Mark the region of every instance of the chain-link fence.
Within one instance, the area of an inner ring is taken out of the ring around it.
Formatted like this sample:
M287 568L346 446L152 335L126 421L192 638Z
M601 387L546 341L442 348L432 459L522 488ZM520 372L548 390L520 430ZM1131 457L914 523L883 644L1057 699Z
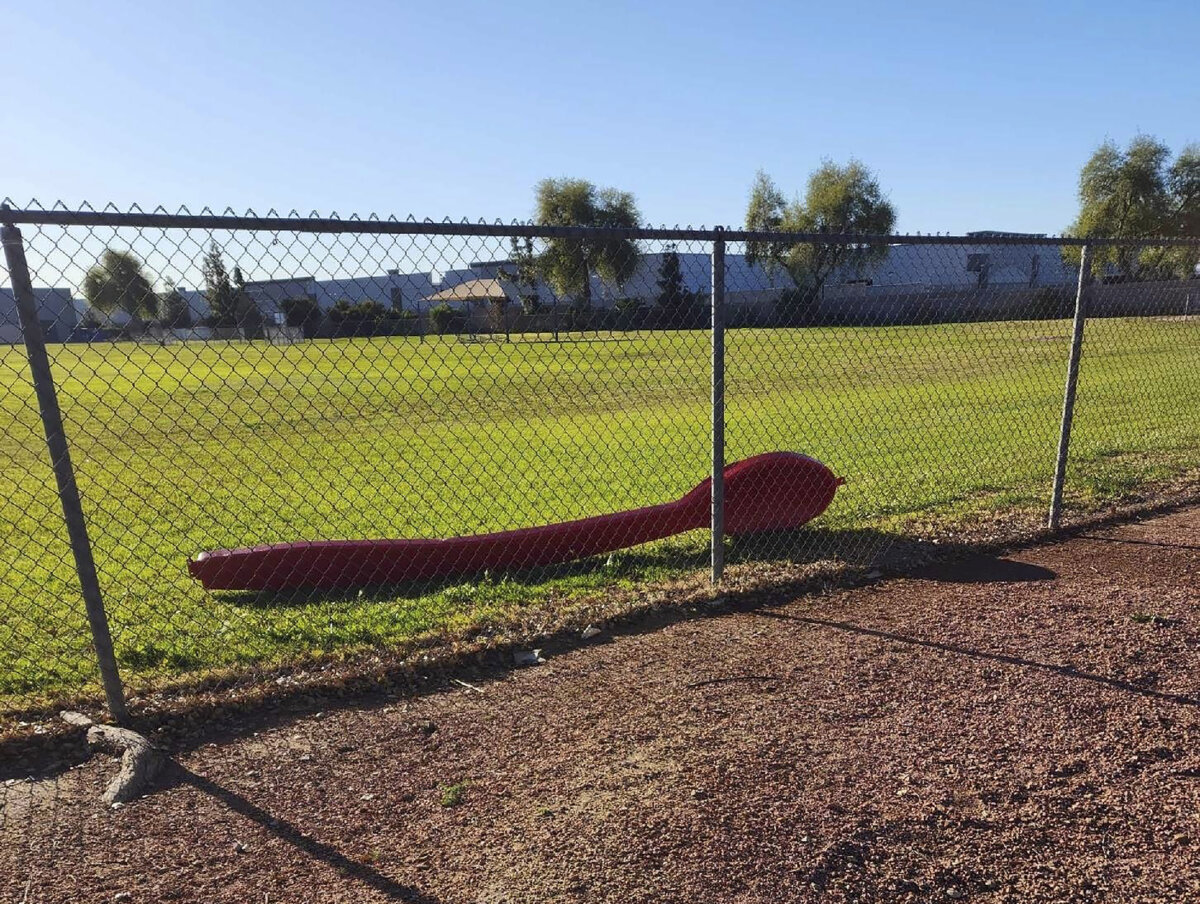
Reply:
M97 211L5 209L6 293L0 294L4 539L0 576L0 709L9 714L57 699L134 690L262 679L333 658L392 655L435 640L544 624L589 598L634 602L647 587L708 579L781 580L820 567L871 566L925 542L1014 536L1041 523L1060 490L1068 515L1136 496L1166 498L1200 468L1200 241L1123 242L1019 236L810 236L685 229L608 229Z

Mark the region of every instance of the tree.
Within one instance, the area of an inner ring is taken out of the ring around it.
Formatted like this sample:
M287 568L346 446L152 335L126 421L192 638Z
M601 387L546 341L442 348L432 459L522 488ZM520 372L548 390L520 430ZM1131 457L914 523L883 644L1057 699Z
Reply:
M245 289L245 282L239 266L234 266L232 279L226 268L221 247L214 241L202 260L202 271L206 286L205 294L209 305L210 314L207 320L210 326L222 328L241 328L248 339L264 338L264 326L262 314Z
M1200 228L1200 145L1187 145L1172 162L1170 147L1150 136L1138 135L1122 150L1112 141L1104 142L1081 169L1079 183L1080 212L1068 232L1075 237L1137 238L1194 236ZM1095 268L1112 267L1120 279L1137 279L1192 276L1198 259L1195 248L1113 246L1095 245L1092 256ZM1072 263L1078 264L1079 249L1070 249L1063 255Z
M308 295L299 297L285 298L280 303L280 308L284 315L286 324L290 327L301 329L304 338L313 338L320 325L323 314L317 301Z
M505 332L506 342L510 337L511 327L508 312L512 301L506 296L501 296L488 299L488 324L490 329L495 332Z
M84 312L80 320L79 327L84 330L91 331L102 329L103 325L95 309L89 306Z
M557 237L546 240L544 249L537 259L538 270L558 294L572 297L576 310L587 310L591 305L591 277L593 273L621 287L636 271L639 253L636 241L624 238ZM580 179L545 179L536 186L536 219L540 226L576 226L602 228L636 228L641 220L633 194L610 188L598 189L593 183Z
M689 301L691 293L687 290L683 277L680 258L676 248L673 244L667 250L663 257L660 267L657 283L658 287L657 304L664 309L672 310L677 309Z
M843 166L827 160L809 177L805 198L788 202L768 175L760 171L752 184L745 225L749 230L854 235L886 235L895 227L896 209L886 198L875 175L859 161L853 159ZM886 258L887 246L884 242L752 242L747 243L747 261L764 265L769 272L785 271L796 287L815 299L828 278L839 270L858 274L868 264Z
M202 271L206 289L205 294L209 308L208 322L212 327L227 328L234 328L239 325L238 310L238 296L224 263L221 247L213 240L202 261Z
M510 259L515 267L515 272L507 269L501 269L500 274L501 278L516 283L523 314L535 314L540 309L540 299L537 289L539 273L537 257L534 253L532 239L527 237L522 241L513 235L510 247Z
M339 335L370 336L379 334L383 325L389 318L390 311L381 303L375 300L366 299L351 303L348 299L341 299L333 305L329 312L330 322L339 325Z
M245 288L245 281L240 267L235 265L232 277L233 286L235 294L235 308L237 321L242 328L246 339L260 339L265 338L265 328L264 319L260 310Z
M683 275L681 261L676 246L668 246L660 265L657 280L657 292L655 303L661 315L661 325L666 326L691 327L699 319L695 294L687 289Z
M175 285L174 281L168 279L164 281L167 289L159 301L159 321L162 326L169 329L184 329L192 326L191 310L185 298Z
M776 186L773 181L763 170L758 170L751 188L745 222L748 229L771 232L778 231L783 227L783 212L787 206L786 198ZM778 249L773 244L756 241L748 241L745 245L745 259L750 265L763 264L770 273L779 269L777 255L782 253L782 249Z
M145 273L142 262L130 252L108 248L104 252L99 262L86 272L83 285L84 294L91 307L110 315L118 310L128 314L132 326L140 325L143 318L152 318L158 311L158 299L153 290L150 278Z

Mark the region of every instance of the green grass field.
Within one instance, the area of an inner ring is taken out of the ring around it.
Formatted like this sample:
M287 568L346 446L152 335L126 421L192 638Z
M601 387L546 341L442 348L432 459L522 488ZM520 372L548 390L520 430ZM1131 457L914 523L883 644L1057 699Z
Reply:
M515 580L476 580L432 588L297 600L204 594L185 572L186 557L206 548L321 537L450 535L550 522L676 498L706 475L708 456L708 336L702 332L662 332L603 342L462 343L452 338L316 341L280 348L261 344L52 346L51 355L121 665L129 676L157 676L395 641L551 597L651 579L697 567L706 538L700 533L593 566ZM772 449L796 449L821 458L850 480L809 538L829 529L898 529L912 516L952 521L983 509L1016 509L1045 504L1059 419L1069 323L1045 321L878 328L732 331L727 338L728 460ZM94 680L87 631L21 347L0 350L3 546L0 555L0 695L10 700L76 690ZM1104 320L1088 323L1069 489L1077 502L1114 496L1141 482L1200 466L1200 321Z

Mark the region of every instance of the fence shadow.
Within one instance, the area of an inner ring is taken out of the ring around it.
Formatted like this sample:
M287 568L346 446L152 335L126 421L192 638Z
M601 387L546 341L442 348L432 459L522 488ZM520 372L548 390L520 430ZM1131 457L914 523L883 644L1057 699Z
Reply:
M798 622L821 628L960 655L974 659L997 662L1050 673L1097 684L1143 697L1191 707L1200 705L1200 699L1183 694L1159 691L1132 682L1095 673L1082 671L1071 666L1044 662L1010 654L981 650L963 645L930 640L862 626L852 623L784 613L777 610L764 609L757 613L762 617Z
M986 554L967 544L936 542L868 528L824 531L803 528L798 530L744 536L731 539L729 561L744 564L767 561L786 561L797 565L832 560L854 569L884 568L901 571L909 577L947 583L988 583L1041 581L1054 579L1058 575L1052 570L1041 566Z
M237 793L172 761L155 790L159 791L182 785L189 786L219 801L232 811L246 818L303 853L332 867L345 877L363 884L393 900L412 902L416 904L438 904L438 900L412 887L396 881L368 865L352 859L330 844L315 840L296 826L276 816Z
M870 528L830 529L803 527L798 529L764 532L731 537L728 542L727 561L732 564L752 564L758 562L785 562L795 564L806 564L832 560L854 568L882 567L903 563L909 566L955 552L954 544L942 544Z
M1200 544L1190 544L1122 537L1110 537L1087 533L1078 535L1083 539L1091 541L1117 544L1134 545L1185 550L1189 551L1200 550Z

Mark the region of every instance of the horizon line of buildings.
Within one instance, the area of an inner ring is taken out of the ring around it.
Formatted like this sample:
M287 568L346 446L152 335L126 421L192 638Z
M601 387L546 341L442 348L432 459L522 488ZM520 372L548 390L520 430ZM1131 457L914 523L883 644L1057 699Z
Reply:
M892 245L882 259L859 269L843 268L826 281L823 300L835 302L841 297L863 300L903 291L908 292L1058 286L1074 282L1077 271L1065 263L1058 245L975 244L960 246ZM535 291L543 305L569 304L541 280L531 288L516 284L512 260L473 261L467 267L406 273L393 269L382 275L323 280L311 275L247 281L244 288L268 322L283 323L283 301L302 297L313 300L325 312L342 300L353 303L371 300L390 308L421 313L431 304L441 302L464 306L506 299L518 303L523 295ZM658 294L658 283L664 256L677 253L684 289L702 295L711 292L711 257L703 252L663 251L640 253L635 273L620 286L591 276L591 304L598 308L612 308L621 298L634 298L651 305ZM730 303L762 303L792 285L786 274L747 261L744 254L726 256L726 290ZM68 341L91 308L69 288L35 288L44 330L49 341ZM0 290L0 343L20 342L20 331L11 290ZM192 322L201 322L210 312L204 291L176 286L187 303ZM130 320L124 313L91 312L100 325L120 328ZM981 232L970 235L983 238L1013 233Z

